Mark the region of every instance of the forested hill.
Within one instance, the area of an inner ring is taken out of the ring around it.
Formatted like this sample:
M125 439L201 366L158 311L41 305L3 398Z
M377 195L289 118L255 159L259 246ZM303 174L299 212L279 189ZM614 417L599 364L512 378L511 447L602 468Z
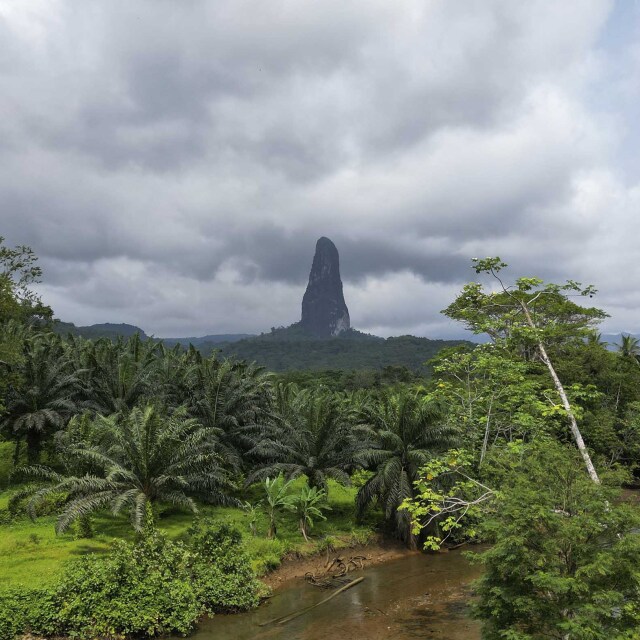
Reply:
M103 323L85 326L77 326L72 323L56 320L53 325L54 332L64 336L69 334L93 340L101 338L107 338L114 340L119 337L128 338L138 333L142 339L150 338L160 340L147 335L144 330L137 326L124 323ZM162 338L163 343L170 347L178 343L185 345L193 344L197 348L208 353L213 349L219 347L223 344L252 337L252 334L216 334L199 337Z
M439 340L410 336L393 337L385 339L351 329L331 338L318 338L308 333L298 323L285 328L272 329L270 333L254 336L243 334L219 334L200 337L170 338L162 340L169 347L179 343L186 348L191 344L207 357L216 349L225 357L232 357L250 362L254 361L271 371L277 372L301 370L379 370L389 366L402 366L417 372L425 372L424 363L443 348L465 343L461 340ZM137 333L144 339L149 337L142 329L133 325L106 323L87 326L76 326L71 323L55 321L54 331L62 335L72 334L89 339L129 337Z
M293 370L340 370L381 369L388 366L404 366L414 371L425 372L424 363L443 348L466 343L460 340L439 340L410 336L392 337L385 339L350 330L332 338L320 339L308 337L295 326L285 329L276 330L271 333L225 345L221 349L222 355L256 362L271 371L279 372Z
M93 340L105 337L114 340L119 337L129 338L138 333L142 339L148 338L147 334L140 328L136 326L124 323L103 323L86 326L77 326L72 323L55 320L52 327L55 333L65 336L70 334Z

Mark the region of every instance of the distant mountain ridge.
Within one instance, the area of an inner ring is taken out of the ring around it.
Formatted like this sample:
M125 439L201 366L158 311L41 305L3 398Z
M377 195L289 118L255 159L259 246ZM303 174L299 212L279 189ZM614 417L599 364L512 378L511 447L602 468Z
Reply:
M145 339L149 337L142 329L134 325L123 323L103 323L85 326L77 326L73 323L55 320L53 326L53 331L60 335L71 335L83 337L87 339L91 339L106 338L115 339L119 337L130 337L138 333L141 338Z
M159 339L169 346L173 346L176 344L187 345L192 344L193 346L198 348L209 344L216 345L236 342L245 339L254 337L256 334L246 334L217 334L207 335L200 337L170 338L165 338Z
M172 338L156 338L147 334L140 327L124 323L103 323L85 326L76 326L75 324L56 320L53 326L54 332L61 335L69 334L90 339L106 338L113 339L120 337L128 338L138 333L142 339L150 339L160 340L170 347L179 344L186 346L192 344L197 348L208 344L219 345L252 337L255 334L215 334L198 337Z

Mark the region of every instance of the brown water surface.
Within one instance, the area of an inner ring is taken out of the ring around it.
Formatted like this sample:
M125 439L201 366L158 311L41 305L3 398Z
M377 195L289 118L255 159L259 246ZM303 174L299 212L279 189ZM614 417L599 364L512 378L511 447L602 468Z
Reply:
M272 624L260 627L260 623L292 613L323 599L332 592L310 586L300 579L292 580L278 588L271 599L254 611L232 615L219 615L203 622L191 637L197 640L334 640L338 638L377 640L387 639L480 640L479 624L468 617L469 583L479 575L479 568L470 564L459 550L450 553L433 555L413 554L354 573L350 577L365 576L363 582L338 595L329 602L284 625Z

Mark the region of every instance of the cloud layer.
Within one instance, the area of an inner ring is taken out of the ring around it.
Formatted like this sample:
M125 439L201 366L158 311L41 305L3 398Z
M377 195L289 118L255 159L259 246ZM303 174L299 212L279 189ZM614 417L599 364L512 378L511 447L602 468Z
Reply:
M0 10L0 232L11 243L29 243L39 255L46 274L41 292L60 318L80 323L130 321L159 336L266 330L296 320L316 238L329 235L340 249L347 302L354 326L380 334L453 335L460 332L438 313L473 274L468 267L471 256L500 254L517 273L594 282L602 292L599 301L612 315L606 329L640 331L640 268L635 257L640 225L640 169L632 142L640 138L633 116L640 84L640 12L636 3L589 0L479 1L405 0L397 4L373 0L256 3L233 0L75 2L59 0L6 0Z

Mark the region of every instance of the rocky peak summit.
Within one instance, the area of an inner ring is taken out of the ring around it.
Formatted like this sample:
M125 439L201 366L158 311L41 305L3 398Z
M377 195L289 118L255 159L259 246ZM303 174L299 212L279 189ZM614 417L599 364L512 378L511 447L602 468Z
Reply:
M326 237L321 237L317 242L307 288L302 301L302 315L300 324L306 329L318 337L326 337L335 336L350 328L350 319L348 310L344 299L342 282L340 276L338 251L334 243Z

